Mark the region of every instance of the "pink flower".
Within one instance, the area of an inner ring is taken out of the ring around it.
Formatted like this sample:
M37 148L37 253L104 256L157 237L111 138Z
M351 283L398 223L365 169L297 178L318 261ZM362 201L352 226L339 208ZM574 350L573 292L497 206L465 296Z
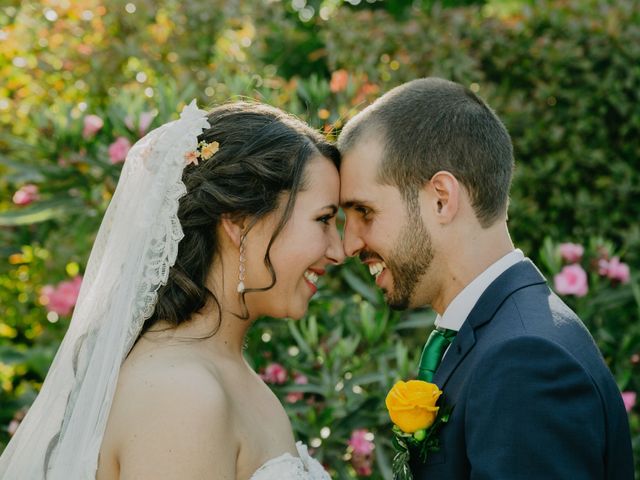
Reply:
M103 120L97 115L88 115L84 117L84 126L82 135L86 139L93 137L103 126L104 124Z
M140 136L143 136L148 130L155 116L155 113L146 111L139 114L137 131ZM135 132L136 128L134 118L132 115L127 115L124 120L124 122L128 129Z
M13 418L7 427L7 430L10 436L13 436L16 432L18 428L25 416L29 408L24 407L15 413Z
M372 469L371 460L363 457L358 457L354 456L352 459L352 464L354 467L357 475L363 477L367 477L372 475Z
M285 400L288 403L292 403L290 404L296 403L303 399L305 397L304 396L303 392L291 392L286 395Z
M296 403L304 398L304 392L295 391L287 394L285 400L289 403ZM294 376L294 383L299 385L303 385L308 384L308 378L304 375L297 372Z
M17 420L11 420L7 428L7 432L8 432L10 437L12 437L16 432L21 422Z
M628 265L620 261L619 257L614 257L610 260L600 259L598 263L599 271L600 275L606 276L612 280L617 281L624 284L629 282L630 278L630 270Z
M569 263L575 263L580 261L584 253L584 247L581 245L573 243L562 243L559 247L560 253L563 259Z
M601 275L606 277L608 275L609 261L605 258L601 258L598 262L598 273Z
M578 297L581 297L586 295L588 291L587 274L579 264L572 264L564 267L560 273L554 276L554 285L557 292L562 295L574 295Z
M192 164L197 166L199 164L198 159L198 152L194 151L190 151L184 154L184 156L186 165L190 165Z
M34 201L39 199L38 188L36 185L28 184L23 186L18 190L14 193L13 200L14 204L22 206L30 204Z
M138 128L140 136L143 136L148 130L155 116L154 112L141 112L139 119L139 124Z
M330 89L332 93L337 93L346 89L348 85L349 76L347 71L343 69L335 71L332 74L330 82Z
M357 429L352 432L351 437L348 442L348 445L352 448L354 455L370 455L373 451L375 447L373 440L373 434L365 429Z
M131 147L131 144L127 138L120 136L109 146L108 151L111 163L114 164L122 162L126 159L126 156Z
M65 316L70 314L76 303L82 281L82 276L78 275L69 281L64 281L55 286L47 285L42 288L41 293L47 310Z
M630 412L635 405L636 403L637 396L636 392L630 391L624 391L626 392L622 392L622 396L626 411Z
M351 462L358 476L370 476L372 473L372 467L373 453L375 446L373 442L374 435L366 429L357 429L352 432L351 437L348 442L348 445L352 453Z
M271 363L265 368L263 373L259 376L267 383L274 384L282 384L286 382L287 378L287 371L281 364L277 363Z

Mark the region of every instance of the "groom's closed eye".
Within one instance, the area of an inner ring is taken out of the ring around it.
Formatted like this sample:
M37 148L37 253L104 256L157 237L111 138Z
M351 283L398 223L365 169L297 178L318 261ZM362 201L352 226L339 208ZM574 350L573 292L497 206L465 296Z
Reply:
M345 211L352 210L362 215L362 216L366 216L372 213L373 209L364 202L360 201L352 200L342 203L342 207Z
M359 214L362 219L367 220L369 219L373 212L372 208L369 207L361 204L356 204L350 209L352 210Z

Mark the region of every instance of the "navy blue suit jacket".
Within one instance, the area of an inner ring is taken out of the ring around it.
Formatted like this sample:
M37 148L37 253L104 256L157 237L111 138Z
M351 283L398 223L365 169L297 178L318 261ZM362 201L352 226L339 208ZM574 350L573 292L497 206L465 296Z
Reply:
M441 448L422 463L414 456L410 465L415 480L454 479L494 480L539 479L608 479L633 480L633 463L628 418L617 386L590 334L576 315L549 289L543 276L529 260L524 260L508 269L487 288L466 320L437 370L433 381L444 391L441 402L454 408L449 421L443 425L440 435Z

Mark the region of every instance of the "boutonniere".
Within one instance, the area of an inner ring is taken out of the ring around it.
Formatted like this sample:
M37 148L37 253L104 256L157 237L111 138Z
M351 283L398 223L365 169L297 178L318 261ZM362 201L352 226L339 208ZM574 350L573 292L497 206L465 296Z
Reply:
M441 409L437 404L442 392L435 384L420 380L413 380L406 382L400 381L395 384L388 394L385 401L391 419L394 424L393 431L393 443L396 450L392 466L394 480L412 480L412 476L409 466L410 455L418 455L421 462L425 462L430 452L439 451L439 440L437 434L441 426L449 420L451 409Z

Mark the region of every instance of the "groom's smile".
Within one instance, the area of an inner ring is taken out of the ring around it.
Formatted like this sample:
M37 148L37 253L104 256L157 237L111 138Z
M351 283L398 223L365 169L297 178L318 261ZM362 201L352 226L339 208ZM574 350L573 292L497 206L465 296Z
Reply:
M383 290L387 302L393 309L404 309L412 305L412 299L417 286L430 264L433 254L430 236L420 216L419 211L410 212L398 189L394 186L379 183L377 177L378 169L384 149L380 140L370 135L344 152L340 170L341 180L340 198L346 217L343 240L345 253L350 256L358 255L360 260L366 264L378 287Z
M367 265L370 273L375 279L377 285L382 288L381 285L383 277L387 270L387 266L383 259L379 255L375 253L364 250L360 252L359 257L360 261L366 265Z

